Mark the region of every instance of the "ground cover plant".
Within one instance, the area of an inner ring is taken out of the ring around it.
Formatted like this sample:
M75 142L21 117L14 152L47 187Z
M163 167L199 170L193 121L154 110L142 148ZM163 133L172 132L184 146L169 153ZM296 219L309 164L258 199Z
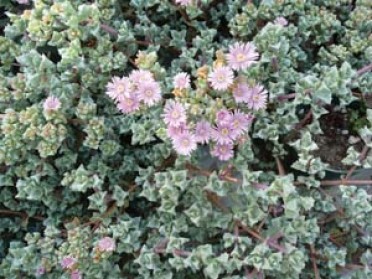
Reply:
M232 0L33 0L0 0L0 278L14 279L33 278L154 278L269 279L372 278L372 207L371 203L372 167L372 6L371 1L321 0L274 0L254 1Z

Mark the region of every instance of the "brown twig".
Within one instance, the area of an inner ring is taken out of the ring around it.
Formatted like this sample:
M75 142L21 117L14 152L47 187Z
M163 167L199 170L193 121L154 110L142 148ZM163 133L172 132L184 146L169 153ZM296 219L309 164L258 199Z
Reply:
M343 179L345 180L324 180L320 182L321 186L331 186L348 185L352 185L365 186L372 185L372 180L349 180Z
M275 157L276 162L279 175L281 176L285 176L286 174L284 167L279 157Z
M369 149L370 148L366 145L365 145L359 156L359 159L358 159L361 164L363 161L367 156ZM349 180L351 176L357 167L355 164L348 172L345 178L347 180Z
M110 34L116 37L118 36L119 32L113 28L105 24L100 24L100 28Z
M314 271L315 279L320 279L319 271L316 263L315 252L314 246L313 245L309 245L310 247L310 251L311 259Z
M307 123L312 117L312 112L310 109L305 116L299 123L295 125L295 129L298 130L299 130L304 127Z
M356 74L358 77L372 70L372 63L370 64L365 66L360 69L356 72Z
M38 216L30 216L26 213L25 212L21 212L9 210L0 210L0 214L4 215L8 215L17 216L25 219L27 218L31 218L39 221L43 221L45 218L46 217Z

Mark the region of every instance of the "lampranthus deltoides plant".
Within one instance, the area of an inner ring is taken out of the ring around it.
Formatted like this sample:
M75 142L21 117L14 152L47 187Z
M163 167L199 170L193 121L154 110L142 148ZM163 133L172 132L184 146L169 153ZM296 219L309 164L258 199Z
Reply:
M35 278L65 279L140 278L179 279L195 278L228 279L258 278L275 279L361 279L372 278L372 206L371 202L372 168L372 1L320 0L315 1L293 0L250 1L236 0L94 0L0 0L0 122L0 278L14 279Z

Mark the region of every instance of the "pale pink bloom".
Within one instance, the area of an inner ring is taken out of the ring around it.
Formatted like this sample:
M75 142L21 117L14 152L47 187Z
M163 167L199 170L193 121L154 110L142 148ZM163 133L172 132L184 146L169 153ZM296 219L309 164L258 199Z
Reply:
M124 97L120 98L120 100L117 104L117 106L118 110L125 114L133 113L134 112L140 109L140 103L138 99L135 95L133 95L129 97Z
M147 106L152 106L159 102L162 98L160 85L155 81L150 81L148 82L144 82L139 84L136 92L138 94L139 100L144 102Z
M52 96L50 96L46 99L45 100L43 104L43 107L45 111L54 111L58 110L61 106L61 104L60 100L56 97Z
M181 123L180 125L176 127L174 126L168 126L167 129L167 136L173 140L173 139L177 137L182 133L188 131L189 131L189 129L186 123Z
M175 0L175 3L182 6L186 6L191 5L193 0Z
M231 125L231 123L226 123L222 124L217 124L212 133L212 137L214 141L215 141L219 144L228 144L233 142L234 138L234 134L233 129Z
M80 274L79 270L75 270L71 272L70 277L72 279L83 279L83 277L81 273Z
M177 153L181 155L189 156L197 147L197 144L194 135L187 131L185 131L176 137L172 140L173 146Z
M227 123L231 122L233 114L232 116L232 114L229 110L225 109L220 109L220 110L216 112L216 123L219 124L229 124Z
M139 70L133 70L129 76L130 81L136 86L144 82L154 81L154 77L152 73L150 71L141 69Z
M288 22L284 17L278 17L274 20L274 24L280 25L284 27L285 26L287 26Z
M198 143L208 143L211 137L212 132L213 134L213 129L210 123L204 120L198 122L197 123L195 127L195 138Z
M210 82L212 88L216 90L221 91L228 89L233 83L234 75L233 71L228 67L224 66L216 68L209 74L208 79L209 83Z
M178 73L173 79L173 86L178 89L188 89L190 86L190 77L187 73L181 72L182 73Z
M162 116L164 120L164 121L168 126L172 126L177 127L184 123L186 123L187 118L186 113L186 111L182 104L178 103L173 100L169 100L166 104L164 108L164 112Z
M60 263L62 268L66 269L70 269L74 267L73 266L77 263L77 260L74 258L70 256L65 256Z
M260 85L257 85L252 88L250 88L250 96L249 101L247 104L250 109L257 110L266 108L267 101L267 97L268 93L264 88L264 87Z
M46 272L46 268L42 266L39 266L36 271L35 276L38 277L44 275Z
M130 82L129 78L125 77L121 78L117 77L113 77L111 81L107 84L106 89L106 94L112 99L116 102L118 102L122 96L127 97L131 94L133 87L132 83Z
M102 251L111 252L115 250L116 248L115 240L110 237L105 237L101 239L100 239L98 243L98 249Z
M233 128L232 131L232 138L235 139L237 138L246 132L247 132L253 120L253 116L250 114L246 114L237 110L235 110L233 116L233 118L231 124Z
M256 51L256 47L251 43L242 43L236 42L235 44L229 47L229 52L226 57L227 57L228 64L232 69L237 70L244 70L246 69L254 63L258 58L258 52Z
M24 5L29 4L29 0L15 0L20 4L26 4Z
M234 156L233 145L233 144L229 143L231 144L216 144L211 151L211 154L219 159L219 160L226 161L230 159Z
M233 96L235 100L236 103L247 102L248 102L249 98L249 87L247 83L245 82L240 82L234 87L233 92Z

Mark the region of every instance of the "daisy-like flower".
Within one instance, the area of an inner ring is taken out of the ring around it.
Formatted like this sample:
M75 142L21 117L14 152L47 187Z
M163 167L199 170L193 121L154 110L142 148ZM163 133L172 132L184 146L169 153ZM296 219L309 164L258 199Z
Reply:
M131 94L132 90L132 84L129 79L130 78L125 77L121 78L117 77L113 77L111 81L107 84L106 89L107 89L106 94L112 99L116 102L123 96L127 97Z
M197 144L194 135L187 131L185 131L178 136L174 138L172 142L173 146L177 153L183 155L188 156L197 148Z
M260 85L257 85L252 88L250 88L250 96L249 101L247 104L250 109L257 110L266 108L267 101L267 97L268 93L264 88L264 87Z
M250 94L249 93L249 87L247 83L245 82L240 82L234 87L233 92L233 96L236 103L247 102L248 102Z
M227 58L228 64L232 69L237 70L244 70L246 69L254 63L258 58L258 52L256 51L256 47L251 43L240 43L238 42L233 45L229 47L229 53L227 54Z
M182 73L178 73L175 77L174 75L173 82L173 84L174 88L181 89L188 89L190 86L190 77L187 73L181 72Z
M143 82L145 82L154 81L154 77L153 75L150 71L141 69L139 70L133 70L129 76L130 81L136 86L137 86Z
M146 105L151 106L155 105L155 104L161 100L161 89L159 84L155 81L147 81L149 82L144 82L139 84L136 93L138 94L139 100L144 102Z
M100 239L98 243L98 249L102 251L111 252L115 250L116 248L115 240L110 237L105 237L101 239Z
M223 124L217 124L217 125L214 129L211 135L212 135L213 140L219 144L228 144L232 143L234 139L234 135L233 128L231 124L232 123L225 123Z
M173 140L173 139L177 137L184 132L189 131L189 129L186 123L181 123L178 127L172 126L168 126L167 129L167 136Z
M230 159L234 156L233 145L233 144L229 143L231 144L216 144L212 150L211 149L211 154L216 157L220 160L222 161L226 161Z
M280 25L283 26L283 27L288 25L288 21L283 17L278 17L274 20L274 24Z
M66 269L70 269L74 267L73 266L77 263L77 260L74 258L70 256L65 256L61 261L60 263L62 268Z
M50 96L44 101L43 105L43 109L46 111L54 111L58 110L61 106L61 102L60 101L57 97L51 96Z
M221 91L228 89L228 87L232 85L233 84L234 74L232 70L229 67L223 66L216 68L210 73L208 77L208 81L210 82L212 88L216 90Z
M125 97L121 98L117 105L118 110L125 114L133 113L133 112L137 111L140 107L140 103L138 99L135 95L133 95L129 97Z
M247 131L248 131L249 127L253 120L253 116L250 114L246 114L237 110L235 110L233 116L233 118L231 124L233 128L232 132L232 136L235 140L237 138Z
M193 0L175 0L175 3L182 6L186 6L191 5Z
M213 129L211 125L208 121L203 120L198 122L197 123L195 127L195 138L198 143L206 144L211 139L211 135L213 131Z
M219 124L229 124L227 123L231 122L233 114L232 116L232 114L229 110L225 109L220 109L220 110L216 112L216 123Z
M71 279L83 279L83 277L79 270L76 270L72 271L72 272L70 276Z
M172 100L171 100L166 103L166 104L164 108L163 119L167 126L179 127L181 124L186 123L187 118L185 109L182 104L176 102Z

